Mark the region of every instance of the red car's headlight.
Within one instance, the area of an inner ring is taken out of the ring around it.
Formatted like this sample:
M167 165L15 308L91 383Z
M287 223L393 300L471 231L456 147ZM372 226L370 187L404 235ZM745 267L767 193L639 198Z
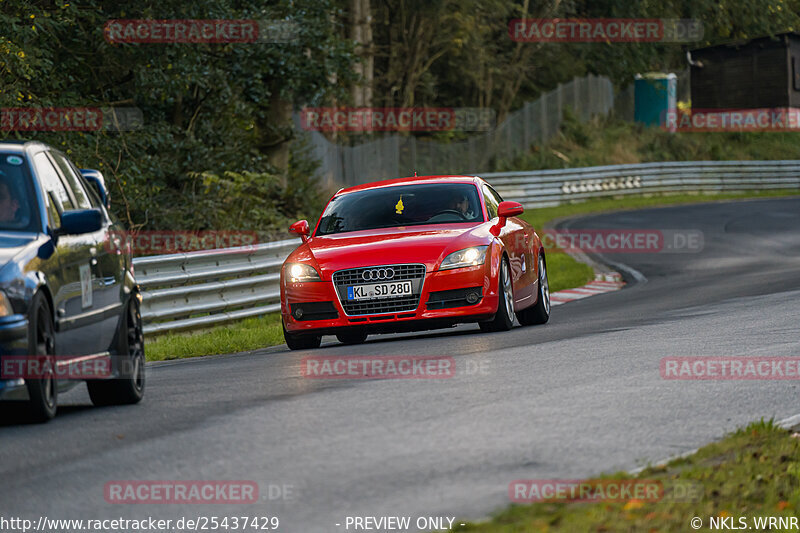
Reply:
M439 270L443 270L467 267L481 265L485 263L486 254L489 246L478 246L457 251L450 254L443 260Z
M309 265L300 263L288 263L284 266L285 272L284 270L285 279L290 282L322 281L317 271Z

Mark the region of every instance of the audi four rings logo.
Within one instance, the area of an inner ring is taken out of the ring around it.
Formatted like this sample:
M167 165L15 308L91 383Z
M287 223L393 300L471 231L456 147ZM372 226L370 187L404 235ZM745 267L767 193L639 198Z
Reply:
M381 268L379 269L375 269L367 270L362 273L362 277L365 281L388 280L393 278L395 274L394 270L391 268Z

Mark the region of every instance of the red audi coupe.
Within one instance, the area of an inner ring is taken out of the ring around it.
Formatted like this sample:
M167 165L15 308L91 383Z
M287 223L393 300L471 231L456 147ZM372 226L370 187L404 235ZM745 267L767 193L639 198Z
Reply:
M515 315L522 325L543 324L550 318L550 300L544 251L540 238L529 224L517 217L524 211L519 203L502 200L499 194L482 178L465 176L417 176L370 183L340 190L329 201L312 233L305 219L293 224L289 229L304 241L284 262L280 277L281 307L285 339L290 350L319 348L322 335L334 335L345 344L363 343L370 333L385 333L444 328L460 323L478 323L483 331L504 331L512 328Z

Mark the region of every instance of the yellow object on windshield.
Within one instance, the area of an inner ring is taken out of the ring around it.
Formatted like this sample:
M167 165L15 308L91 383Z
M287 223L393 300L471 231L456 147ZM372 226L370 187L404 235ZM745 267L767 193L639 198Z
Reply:
M404 209L404 205L402 199L402 195L399 200L395 207L397 215L398 214L402 214L402 213Z

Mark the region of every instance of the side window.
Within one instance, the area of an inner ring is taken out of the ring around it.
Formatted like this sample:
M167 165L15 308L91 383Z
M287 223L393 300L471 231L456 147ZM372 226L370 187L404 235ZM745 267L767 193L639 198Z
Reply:
M75 165L69 162L74 173L78 176L79 180L87 194L89 200L93 208L97 208L101 210L101 212L105 210L104 204L103 204L97 191L91 183L81 174L80 170L75 167Z
M45 191L45 199L50 220L54 227L60 227L60 217L59 212L75 209L67 191L57 172L44 152L40 152L33 156L33 161L35 169ZM53 200L58 204L53 206Z
M91 184L87 182L85 178L81 174L80 180L86 192L92 207L100 209L102 212L103 208L103 205L96 191Z
M491 187L484 185L483 188L483 193L489 218L490 219L497 217L498 210L499 204L502 200L500 196Z
M88 196L81 182L82 180L76 174L68 160L62 154L55 152L50 152L57 165L66 179L69 186L72 191L78 205L78 209L90 209L92 206Z
M74 174L78 176L79 180L87 194L89 200L93 208L97 208L104 212L105 207L97 191L91 183L84 177L80 171L71 161L67 160Z

